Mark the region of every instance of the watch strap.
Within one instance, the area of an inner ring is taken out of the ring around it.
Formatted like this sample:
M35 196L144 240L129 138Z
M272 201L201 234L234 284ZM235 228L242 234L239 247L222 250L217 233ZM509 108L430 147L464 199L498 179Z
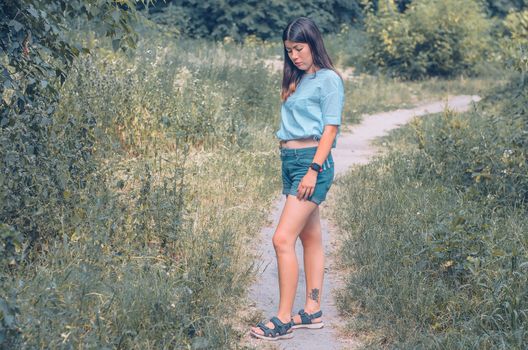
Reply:
M323 171L322 166L317 163L313 162L310 164L310 168L319 173Z

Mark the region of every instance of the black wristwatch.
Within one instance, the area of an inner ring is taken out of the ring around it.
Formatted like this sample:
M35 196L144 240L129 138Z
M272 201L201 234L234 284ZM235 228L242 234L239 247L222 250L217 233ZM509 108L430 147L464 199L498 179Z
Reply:
M313 161L310 165L310 168L314 170L319 173L323 171L322 166L314 162Z

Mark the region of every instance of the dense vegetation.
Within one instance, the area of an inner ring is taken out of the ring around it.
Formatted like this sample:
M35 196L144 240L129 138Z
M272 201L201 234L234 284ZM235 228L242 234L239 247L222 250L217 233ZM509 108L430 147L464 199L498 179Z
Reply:
M528 284L526 269L528 262L528 223L527 218L528 180L526 168L528 159L528 88L526 84L528 29L526 11L508 13L502 21L493 23L492 37L495 44L484 46L491 61L499 62L514 72L508 84L486 93L487 97L471 112L460 115L446 110L442 115L416 121L410 126L394 133L383 141L390 150L387 155L343 178L338 186L334 217L345 234L341 252L343 266L349 270L347 286L340 294L340 302L343 312L350 315L350 325L354 331L363 331L370 335L365 346L373 348L384 346L399 348L468 349L524 349L528 341ZM412 77L399 62L392 61L391 73ZM380 15L366 20L377 23L393 21L393 17ZM412 7L401 18L402 23L419 13L412 11ZM385 45L379 39L372 40L372 33L367 45ZM501 78L511 75L502 70ZM433 56L423 62L434 62ZM458 65L464 61L452 60Z
M2 3L2 102L0 144L2 157L0 234L1 238L0 341L2 348L114 347L137 348L231 348L238 338L231 321L239 299L245 292L251 276L250 252L240 249L265 219L267 204L277 187L269 173L275 160L269 126L276 115L278 77L267 71L251 48L241 51L240 46L169 40L152 29L142 29L148 40L128 42L128 47L138 45L137 50L126 55L112 50L121 47L120 32L105 21L116 21L126 33L128 10L111 2L95 9L80 2L28 2ZM93 16L100 12L102 19L87 23L87 27L100 26L102 36L66 35L65 27L82 21L82 14ZM94 48L90 54L79 55L85 46Z
M365 9L371 10L375 13L383 12L388 4L394 4L392 14L403 13L422 1L404 0L342 0L316 1L312 0L288 1L279 1L271 0L257 1L229 0L231 1L217 0L202 1L196 0L167 0L154 2L149 5L139 5L140 10L147 7L151 18L172 31L176 28L180 35L193 37L218 39L222 40L227 37L240 40L249 35L255 36L261 39L272 39L280 37L282 30L291 19L301 16L308 16L314 19L324 33L336 33L344 26L354 26L361 25L365 17ZM483 5L480 10L491 16L505 17L510 11L519 11L528 4L523 0L483 0L478 3ZM461 8L467 3L471 6L466 10L472 17L479 13L471 14L469 9L474 10L473 3L459 1ZM438 7L443 5L430 1L427 6ZM426 27L432 27L434 23L429 23ZM480 29L476 28L473 32L477 33ZM452 1L449 7L457 3Z
M195 0L173 0L165 2L159 2L150 8L151 18L160 23L178 28L181 34L193 37L203 37L223 40L226 36L238 40L248 35L253 35L262 39L279 38L284 28L291 19L301 16L309 16L315 19L323 32L337 32L342 24L351 24L357 22L362 16L362 6L359 0L332 0L323 2L310 0L291 1L257 0L248 1L240 0L232 0L227 2L222 0L203 1Z
M398 76L413 79L429 76L442 76L457 75L463 72L467 74L472 73L485 54L491 49L490 40L490 22L486 20L482 9L477 1L465 1L449 0L443 1L425 0L411 3L408 9L402 14L397 13L395 4L388 2L379 8L377 12L370 12L365 21L365 29L367 37L367 42L363 59L370 70L380 68L385 72Z
M441 115L416 122L384 141L394 150L381 159L357 170L340 182L335 217L346 236L341 251L344 266L354 267L340 298L342 309L354 316L354 330L381 329L376 337L370 338L373 349L386 342L398 348L478 349L523 349L528 341L528 273L528 226L526 202L528 198L527 155L528 120L527 116L528 88L513 83L489 97L473 111L460 115L447 111Z
M357 169L338 183L334 217L345 236L341 251L342 265L349 270L347 286L340 294L339 300L344 313L350 315L350 325L355 332L362 331L370 334L366 346L372 348L386 346L398 348L465 349L525 349L528 339L528 219L527 207L528 193L528 89L526 74L528 66L525 12L506 15L504 25L509 31L506 36L500 38L504 63L513 69L513 73L502 72L502 77L510 76L509 83L494 90L471 112L459 114L447 110L440 115L416 121L383 140L389 151L387 155L366 166Z
M433 75L482 74L483 51L499 72L504 64L521 75L508 88L489 97L481 109L464 119L450 114L417 126L414 134L407 130L401 151L359 171L354 179L368 185L369 191L345 180L343 199L349 205L338 212L349 234L343 250L346 264L365 267L350 279L350 289L341 296L346 311L359 303L371 322L386 325L392 342L408 345L518 344L526 339L526 280L520 272L526 270L526 74L527 12L507 12L525 6L523 0L470 2L465 25L444 20L439 2L401 0L387 11L386 1L270 2L181 1L153 2L118 1L6 0L0 6L0 267L0 348L235 348L240 340L236 314L252 277L252 255L246 248L264 221L269 204L279 186L273 132L277 123L279 75L266 68L264 62L282 54L281 44L260 40L274 38L292 16L311 15L328 35L326 43L339 65L358 65L408 79ZM449 92L471 92L489 78L409 82L363 74L353 76L347 83L346 121L357 122L360 114L410 104ZM400 48L407 55L394 60L392 43L383 41L383 30L391 24L389 39L410 33ZM424 288L422 297L390 294L405 290L393 276L400 276ZM445 10L453 15L465 10L458 2L448 1ZM140 10L146 6L160 26L145 19ZM366 65L374 51L382 54L376 65ZM185 36L215 38L221 41L187 40ZM399 238L414 233L409 242L406 246ZM477 28L488 32L474 41ZM361 234L375 234L365 241L356 239ZM426 210L411 210L425 200ZM484 12L497 17L497 21L484 18ZM408 333L415 325L424 332ZM371 263L379 270L369 276ZM442 44L436 55L430 48ZM413 312L415 299L421 312ZM394 271L399 261L405 269ZM399 302L384 304L381 299Z
M69 18L77 16L88 16L103 29L102 35L111 35L118 41L123 38L133 45L135 36L126 34L131 30L132 15L110 1L101 0L93 3L93 7L83 7L82 1L24 1L20 2L6 1L0 7L1 22L0 53L0 67L2 74L0 81L0 125L1 129L0 144L3 178L0 196L0 222L15 226L17 231L31 238L30 244L41 237L47 238L56 234L49 224L50 213L55 213L63 204L63 191L75 192L76 187L82 186L80 179L93 167L90 159L92 143L90 132L95 121L87 115L72 115L70 123L59 128L68 136L53 133L57 119L53 116L57 107L60 85L64 82L75 59L83 49L81 45L73 43L67 38L65 31ZM76 143L68 141L70 136Z

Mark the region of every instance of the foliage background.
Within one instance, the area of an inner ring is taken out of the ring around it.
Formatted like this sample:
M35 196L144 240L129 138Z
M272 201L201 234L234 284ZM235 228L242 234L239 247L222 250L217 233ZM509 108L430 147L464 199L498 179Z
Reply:
M343 312L356 312L368 322L355 324L355 329L385 327L387 336L371 346L387 343L402 347L519 347L526 343L526 149L526 86L528 26L525 0L445 1L279 1L245 2L233 0L148 2L95 0L5 0L0 6L0 269L0 345L7 348L123 347L128 348L238 348L243 336L236 323L254 323L237 314L252 277L254 258L246 248L265 220L266 211L279 186L273 168L278 167L273 132L278 120L278 75L266 67L283 51L277 39L286 23L301 14L313 17L325 33L325 42L341 68L353 68L347 83L347 121L358 122L362 114L474 88L510 79L508 88L491 92L479 110L462 117L450 113L414 127L389 141L399 151L342 181L344 206L336 212L347 233L342 256L346 267L361 267L361 274L351 273L341 296ZM432 76L458 77L452 80L427 79ZM413 211L420 203L431 209Z
M447 0L445 1L421 1L411 3L406 11L400 15L396 10L396 5L389 2L384 3L376 12L370 12L365 21L365 29L368 43L365 47L365 52L361 58L368 69L372 70L378 68L389 74L410 79L422 78L426 76L443 76L456 75L462 73L469 74L473 73L482 56L486 54L490 47L490 23L486 20L482 9L476 1L462 1Z
M222 0L203 1L193 0L173 0L164 4L158 3L149 9L152 18L159 23L179 28L181 34L192 37L200 37L217 39L221 40L225 37L230 37L236 40L240 40L248 35L254 35L259 38L264 39L276 38L282 36L282 31L289 21L300 16L308 16L314 19L323 32L335 32L344 24L352 24L358 22L362 16L362 6L359 0L333 0L321 2L306 0L292 2L271 0L260 1L256 0L247 1L235 0L226 1Z

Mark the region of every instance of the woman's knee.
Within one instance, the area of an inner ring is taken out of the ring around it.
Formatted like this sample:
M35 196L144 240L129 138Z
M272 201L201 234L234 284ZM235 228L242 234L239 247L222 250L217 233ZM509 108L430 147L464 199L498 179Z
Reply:
M273 245L277 253L285 252L294 249L294 247L295 241L285 235L280 233L281 232L276 232L273 237L272 239Z

